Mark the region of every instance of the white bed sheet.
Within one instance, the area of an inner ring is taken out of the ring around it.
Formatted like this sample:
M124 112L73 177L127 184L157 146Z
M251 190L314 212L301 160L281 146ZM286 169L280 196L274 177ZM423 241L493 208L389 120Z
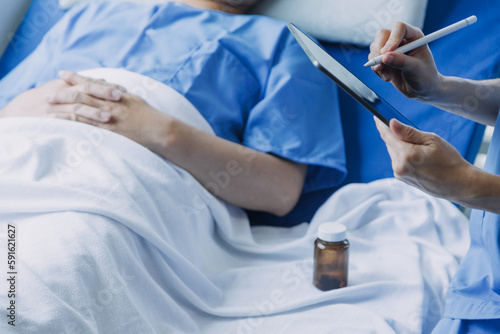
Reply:
M365 185L353 184L338 191L320 208L310 223L290 228L250 227L244 212L215 198L186 172L124 137L83 124L54 119L13 118L0 120L0 236L0 258L6 259L7 224L16 225L17 286L16 303L16 327L9 326L4 318L0 323L1 333L380 333L428 333L440 317L447 286L468 246L467 219L450 203L430 197L390 178ZM351 246L348 287L327 292L318 291L312 284L312 251L318 225L326 221L337 221L346 225ZM0 280L0 302L8 303L6 280ZM166 94L166 86L156 86L151 92ZM6 260L0 262L1 271L7 273Z

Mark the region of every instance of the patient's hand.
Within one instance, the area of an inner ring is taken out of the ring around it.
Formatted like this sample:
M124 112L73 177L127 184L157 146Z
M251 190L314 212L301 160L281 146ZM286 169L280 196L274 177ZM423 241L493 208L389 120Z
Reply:
M49 111L52 109L51 104L47 102L45 96L51 92L69 87L63 80L53 80L37 88L31 89L17 96L4 108L2 110L1 116L6 117L45 117L50 115Z
M82 122L118 133L148 148L153 151L158 152L159 140L164 137L165 125L171 117L155 109L138 96L121 91L115 92L117 99L113 102L109 97L113 97L111 89L104 93L102 89L104 84L100 81L84 77L72 72L63 71L60 76L66 85L70 86L73 90L61 90L49 97L52 108L48 112L54 117ZM99 97L97 92L101 92ZM90 94L87 92L95 92ZM108 97L107 101L104 97Z
M7 117L54 117L60 114L70 115L70 119L74 119L79 116L88 119L107 122L110 118L110 114L101 108L107 101L119 101L123 94L124 89L118 85L114 85L101 81L96 82L87 80L82 80L79 86L72 85L61 79L49 81L49 82L39 87L27 91L19 95L10 102L6 107L1 110L0 116ZM57 100L73 101L73 103L57 104L53 102ZM62 77L68 76L72 72L61 71Z
M100 109L110 113L111 117L108 122L92 120L86 117L77 116L75 120L83 122L121 134L137 142L187 171L216 196L232 204L251 210L263 211L282 216L291 211L297 202L302 192L308 166L269 154L257 151L200 130L152 107L139 97L131 94L124 93L120 101L90 101L81 103L98 103ZM71 72L63 79L78 90L82 82L98 83ZM227 184L220 185L214 184L214 175L223 175L228 177ZM56 96L52 103L63 105L77 102ZM58 117L70 119L70 113L59 113Z

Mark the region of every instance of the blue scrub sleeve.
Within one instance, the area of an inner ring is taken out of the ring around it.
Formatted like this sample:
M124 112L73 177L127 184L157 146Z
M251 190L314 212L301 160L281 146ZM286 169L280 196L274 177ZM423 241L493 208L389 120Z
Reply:
M310 165L303 192L308 192L333 187L341 183L346 174L345 149L338 102L337 89L334 83L318 69L314 67L300 47L290 35L283 49L271 70L264 91L264 95L260 102L250 111L245 130L243 140L244 145L257 150L274 154L293 161Z

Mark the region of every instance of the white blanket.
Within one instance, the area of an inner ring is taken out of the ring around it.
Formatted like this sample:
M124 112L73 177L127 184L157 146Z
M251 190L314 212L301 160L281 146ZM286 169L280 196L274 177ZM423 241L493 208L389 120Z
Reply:
M322 206L310 223L290 228L250 227L244 212L215 198L188 174L141 146L119 135L83 124L62 120L27 118L0 119L0 267L4 277L0 282L0 333L362 333L428 333L441 315L446 288L468 245L465 217L450 203L432 198L393 180L383 180L366 185L350 185L337 192ZM351 245L348 287L327 292L318 291L312 284L312 251L318 225L326 221L337 221L346 224ZM6 234L9 224L15 227L15 298L8 297L7 256ZM13 299L15 304L15 328L7 324L6 309Z

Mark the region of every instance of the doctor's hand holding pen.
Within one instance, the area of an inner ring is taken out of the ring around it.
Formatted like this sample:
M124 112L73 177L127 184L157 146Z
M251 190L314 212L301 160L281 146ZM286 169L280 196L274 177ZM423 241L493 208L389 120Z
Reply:
M428 46L424 45L405 54L392 52L399 46L425 36L418 28L397 21L390 30L380 30L370 48L370 59L383 54L382 63L372 67L373 71L385 81L390 82L402 93L406 96L486 125L494 125L500 108L500 79L477 81L453 77L444 76L438 72L431 52ZM500 176L486 172L468 163L454 147L436 134L421 131L401 123L393 119L388 127L376 118L376 126L387 146L392 162L395 177L432 195L450 200L464 206L488 211L500 214ZM484 99L479 99L479 104L472 113L463 99L469 96L475 96L479 91Z

